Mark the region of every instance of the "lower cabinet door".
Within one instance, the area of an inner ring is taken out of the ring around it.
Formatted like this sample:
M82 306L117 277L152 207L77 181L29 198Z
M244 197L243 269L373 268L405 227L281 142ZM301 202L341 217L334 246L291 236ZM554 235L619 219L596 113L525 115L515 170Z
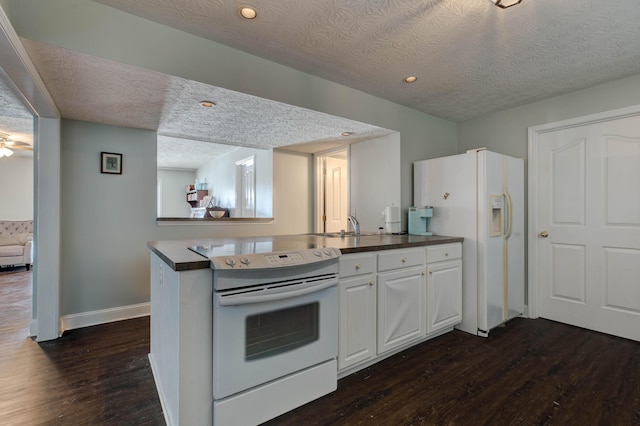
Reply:
M370 359L376 355L376 286L374 274L361 277L339 281L340 299L340 316L338 356L338 371Z
M391 273L378 274L378 327L377 350L378 354L388 351L425 336L425 330L426 316L425 312L426 296L425 271L424 266Z
M450 326L460 323L462 320L462 260L455 260L457 261L442 262L427 266L427 333L431 333Z

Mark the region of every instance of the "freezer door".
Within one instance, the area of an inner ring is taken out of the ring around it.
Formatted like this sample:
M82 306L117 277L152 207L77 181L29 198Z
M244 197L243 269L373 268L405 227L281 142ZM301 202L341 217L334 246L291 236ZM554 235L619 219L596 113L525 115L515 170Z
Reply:
M490 329L514 317L522 314L524 309L524 175L523 160L505 156L487 151L480 151L478 155L478 272L478 333L485 336Z
M508 269L508 319L523 315L525 308L525 209L524 203L525 191L524 192L525 185L524 181L525 173L523 159L508 157L508 193L511 199L512 210L511 215L511 232L507 239Z

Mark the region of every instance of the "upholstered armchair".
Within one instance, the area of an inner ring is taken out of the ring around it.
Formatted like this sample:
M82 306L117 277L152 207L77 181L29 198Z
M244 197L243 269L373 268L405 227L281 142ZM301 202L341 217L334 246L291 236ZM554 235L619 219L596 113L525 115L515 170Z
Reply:
M28 271L33 261L33 220L27 220L25 221L0 221L0 266L25 264Z

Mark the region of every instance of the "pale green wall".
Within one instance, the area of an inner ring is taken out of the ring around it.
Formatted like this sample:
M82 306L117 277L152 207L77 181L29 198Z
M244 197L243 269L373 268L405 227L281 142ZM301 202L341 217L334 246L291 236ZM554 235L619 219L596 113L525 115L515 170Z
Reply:
M61 315L78 313L145 302L149 302L149 255L144 242L155 239L156 230L156 132L101 125L63 119L61 129L61 186L62 190L61 259ZM100 174L100 151L123 153L122 175Z
M484 147L500 153L527 159L528 127L554 122L562 120L640 104L640 74L633 76L541 101L495 113L461 123L458 128L458 152L462 153L471 148Z
M0 0L0 7L11 21L13 18L13 1L11 0Z
M62 155L62 222L61 226L62 240L61 315L66 315L135 304L149 302L149 251L146 246L147 241L300 233L308 232L312 217L311 205L312 161L311 156L279 151L273 151L274 171L274 187L287 189L274 192L274 222L269 224L256 224L197 226L159 226L156 221L156 132L62 119L61 135ZM123 175L109 175L100 173L100 151L123 153Z
M396 133L384 137L352 144L350 149L349 180L350 184L349 197L351 213L356 215L361 227L361 231L377 231L379 227L384 227L385 223L382 214L385 207L394 204L399 206L401 185L400 178L400 136ZM405 230L407 223L403 223Z
M563 119L626 106L640 104L640 75L465 122L458 125L422 113L216 43L153 23L88 0L0 0L4 10L8 11L18 34L23 37L110 59L372 124L398 131L401 136L401 203L405 210L412 202L412 161L452 154L481 146L510 155L527 157L527 127ZM149 301L148 252L144 244L149 240L180 239L210 235L231 236L239 234L235 227L158 226L155 221L155 132L63 120L62 135L62 302L62 315L120 306ZM312 220L312 159L308 156L276 151L274 155L274 224L242 227L242 233L259 235L306 232ZM121 152L125 155L123 176L100 175L99 168L99 151ZM291 172L301 177L291 181Z
M274 150L273 223L232 226L158 226L155 221L156 205L155 132L63 120L62 137L62 191L63 195L61 315L66 315L145 302L149 301L149 286L147 241L218 236L285 234L308 232L313 219L312 174L312 156ZM412 161L457 153L457 130L455 124L204 39L162 26L88 0L21 0L11 2L12 22L18 34L22 37L166 73L391 129L400 132L401 203L405 211L412 202ZM122 152L125 156L123 176L100 175L98 167L100 151Z
M24 156L15 153L10 157L5 157L0 159L0 189L0 220L33 220L34 198L34 157Z
M14 2L15 14L13 23L18 34L22 37L117 61L230 89L387 128L401 133L402 204L405 208L412 204L412 163L418 160L457 153L457 129L455 124L323 79L275 63L220 44L154 23L94 2L83 0L20 0Z
M195 183L195 171L158 169L157 172L157 178L161 183L162 192L161 197L162 210L159 217L189 217L191 211L191 207L186 200L186 185Z
M273 156L271 150L257 149L241 147L218 158L199 168L196 172L196 177L201 181L206 178L209 195L213 195L217 206L233 209L229 212L232 216L238 214L234 211L237 206L236 193L236 162L254 156L255 160L256 208L256 217L273 217Z

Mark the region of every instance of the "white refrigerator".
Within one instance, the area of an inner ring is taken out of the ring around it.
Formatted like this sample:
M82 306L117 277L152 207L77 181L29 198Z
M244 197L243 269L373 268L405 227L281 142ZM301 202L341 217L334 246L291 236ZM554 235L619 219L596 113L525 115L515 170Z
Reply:
M433 215L427 229L435 235L463 236L463 321L456 328L472 334L487 337L491 329L517 316L523 316L525 307L524 200L524 161L485 150L471 150L464 154L414 162L414 206L433 206Z

